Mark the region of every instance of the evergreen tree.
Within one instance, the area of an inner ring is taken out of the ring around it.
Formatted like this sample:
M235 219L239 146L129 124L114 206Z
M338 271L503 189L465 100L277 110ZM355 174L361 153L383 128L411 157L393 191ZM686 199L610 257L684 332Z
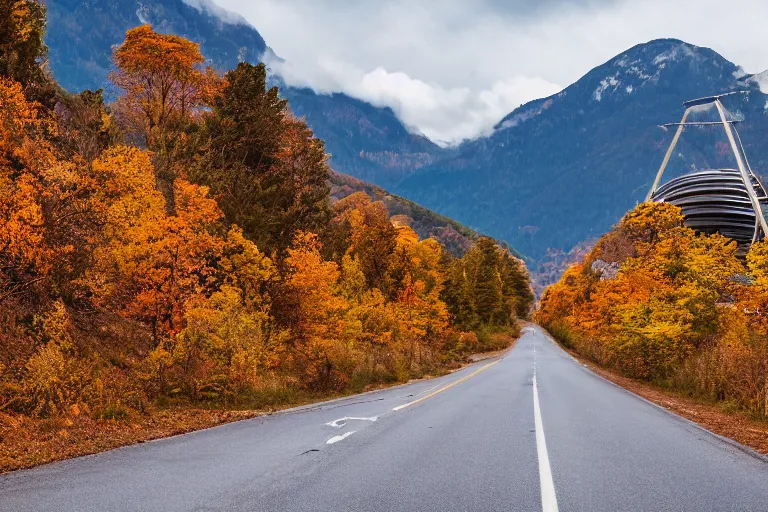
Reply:
M487 237L482 237L471 251L476 252L477 264L474 274L473 293L474 298L475 312L480 323L484 325L492 325L496 324L505 325L509 322L503 319L502 298L502 283L499 268L499 258L495 242Z
M243 63L225 75L225 85L214 101L212 114L205 122L199 156L189 172L191 181L208 186L224 212L228 222L241 226L246 236L264 251L281 253L289 246L298 231L317 232L327 221L329 213L327 181L329 174L323 143L315 138L303 122L293 119L287 111L287 102L280 98L276 87L267 89L266 66Z
M477 324L473 303L471 299L471 294L472 288L466 272L466 263L464 259L458 259L454 258L446 251L443 258L442 264L443 272L446 277L446 282L441 294L441 298L446 304L450 315L454 323L463 330L470 330Z
M531 287L527 270L523 263L505 250L500 257L501 267L502 289L505 303L510 310L510 314L522 319L529 317L535 300L535 296Z

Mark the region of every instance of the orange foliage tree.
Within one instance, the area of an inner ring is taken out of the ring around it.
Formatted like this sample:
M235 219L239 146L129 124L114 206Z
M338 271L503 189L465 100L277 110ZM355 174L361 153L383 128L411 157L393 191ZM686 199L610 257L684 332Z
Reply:
M94 264L89 280L98 302L151 325L154 340L168 339L178 332L188 299L210 287L215 271L215 263L223 248L223 238L216 233L221 215L215 202L208 197L205 189L180 180L176 182L177 216L168 216L165 212L161 195L154 189L153 168L148 154L136 148L117 147L104 153L92 166L108 184L104 189L105 221L101 243L95 252Z
M199 113L199 108L209 103L219 80L211 69L202 69L204 59L200 52L199 45L181 37L156 33L148 24L127 31L125 42L114 53L115 72L111 73L110 80L125 93L115 103L116 115L126 133L138 143L153 151L158 185L166 200L169 212L174 212L173 180L176 174L174 167L174 152L177 148L187 125Z
M331 355L340 339L343 327L341 313L346 307L346 302L339 292L339 281L340 273L336 263L324 261L321 254L321 244L316 234L300 233L289 250L286 262L288 270L287 293L291 294L293 303L292 322L295 339L293 358L302 366L306 365L309 380L313 385L325 387L344 384L333 380L344 379L338 372L331 360Z

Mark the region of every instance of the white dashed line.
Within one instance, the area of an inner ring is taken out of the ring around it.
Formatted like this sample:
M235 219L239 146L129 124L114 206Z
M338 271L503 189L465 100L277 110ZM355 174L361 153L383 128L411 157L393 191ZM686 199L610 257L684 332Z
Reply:
M350 431L338 436L335 436L331 438L326 441L326 444L330 445L336 443L345 439L356 432L357 431Z

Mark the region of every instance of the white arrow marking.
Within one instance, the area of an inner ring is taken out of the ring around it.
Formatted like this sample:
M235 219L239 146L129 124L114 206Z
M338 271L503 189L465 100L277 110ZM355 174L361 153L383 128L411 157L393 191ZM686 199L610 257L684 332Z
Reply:
M325 424L334 428L341 428L345 426L348 421L367 421L374 422L378 420L378 416L372 417L344 417Z

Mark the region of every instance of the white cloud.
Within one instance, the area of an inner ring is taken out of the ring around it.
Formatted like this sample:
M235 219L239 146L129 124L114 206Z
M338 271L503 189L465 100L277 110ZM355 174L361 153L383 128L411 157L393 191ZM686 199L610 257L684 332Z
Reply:
M437 143L443 145L455 144L490 132L492 128L502 117L522 104L541 95L549 95L560 91L561 87L541 79L517 76L495 82L485 89L473 90L467 87L446 88L434 82L430 83L414 78L403 72L390 72L380 66L368 72L341 62L323 60L318 63L319 68L311 73L305 73L289 61L273 61L269 63L271 69L281 75L288 84L311 87L321 94L340 91L380 107L391 107L398 117L411 131L422 133Z
M751 79L756 83L757 83L760 88L761 92L768 94L768 70L756 75Z
M451 141L480 134L520 102L552 93L555 84L568 85L596 66L636 44L663 37L680 38L695 45L711 47L752 74L768 68L768 32L763 28L768 17L768 2L761 0L732 0L724 10L721 0L521 0L367 0L361 3L342 0L214 0L219 4L241 14L258 29L270 46L291 64L291 80L323 90L342 91L392 107L404 121L432 137Z
M221 19L224 22L235 25L244 24L248 23L246 19L241 15L237 13L237 9L233 10L226 9L217 4L212 0L181 0L185 3L201 12L206 12Z

